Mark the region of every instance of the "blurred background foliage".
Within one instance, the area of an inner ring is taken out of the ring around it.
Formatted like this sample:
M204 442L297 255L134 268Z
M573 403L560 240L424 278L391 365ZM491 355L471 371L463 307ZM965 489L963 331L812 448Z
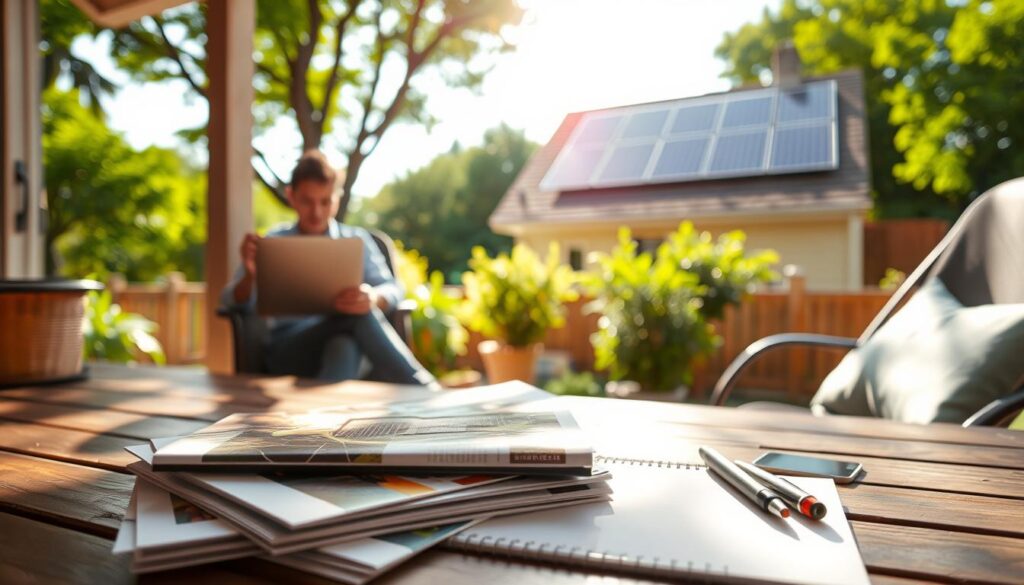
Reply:
M499 33L503 26L520 22L523 13L514 0L476 0L467 3L438 0L257 0L254 48L255 74L254 133L258 136L283 118L290 118L302 140L302 151L329 146L345 155L347 170L339 219L344 219L360 169L387 131L396 121L432 125L426 97L417 84L427 71L439 74L453 87L477 88L491 64L484 56L512 50ZM199 99L205 99L207 81L205 77L205 2L196 2L154 18L144 18L114 32L111 56L139 82L157 82L172 78L185 79ZM253 163L257 178L285 205L283 187L288 178L277 175L257 148ZM182 137L201 141L206 128L183 129Z
M82 106L78 90L62 91L53 86L44 93L42 110L44 179L47 188L48 220L46 243L48 273L74 277L93 273L102 280L112 272L120 272L132 281L148 281L179 269L191 280L202 280L202 246L205 239L205 173L189 167L175 151L154 146L141 150L134 150L119 133L110 130L95 111Z
M726 306L739 304L755 285L767 283L779 278L770 268L779 261L774 251L748 252L745 248L745 234L741 231L728 232L714 239L709 232L698 232L690 222L683 222L675 232L652 253L641 252L629 229L620 228L618 244L610 253L597 253L598 271L582 276L583 288L595 299L586 306L588 311L600 314L597 332L591 336L597 370L607 370L610 380L635 380L645 391L671 391L682 385L692 384L693 366L710 356L721 341L710 321L722 318Z
M456 358L467 353L468 332L457 317L457 309L460 299L456 294L445 289L443 276L438 270L428 274L428 260L415 250L407 249L400 241L395 243L399 255L396 267L397 278L405 289L407 298L412 301L413 307L410 313L411 329L411 349L419 362L433 374L439 378L456 369Z
M1019 0L967 0L955 2L940 0L783 0L777 10L765 10L762 19L727 34L715 53L728 64L724 75L738 84L770 80L771 51L779 43L791 38L803 62L805 74L826 74L854 67L864 73L876 217L931 216L955 218L970 200L996 184L1024 174L1024 126L1017 122L1024 114L1024 3Z
M186 81L193 90L192 99L205 100L205 2L192 3L110 32L96 26L67 0L40 0L44 89L44 163L49 198L48 273L68 275L124 273L129 280L151 280L176 269L192 280L202 280L202 248L205 238L205 171L193 168L183 153L161 148L134 149L105 125L102 99L120 89L70 50L77 35L112 35L111 58L136 82ZM254 131L258 136L282 117L292 119L305 148L331 147L347 156L346 201L363 163L393 122L433 125L425 96L417 89L417 79L431 70L456 87L477 88L492 62L484 57L511 49L498 33L503 26L520 22L521 11L513 0L465 2L392 0L352 1L258 0L257 5ZM364 204L365 213L352 222L381 226L393 236L425 250L437 270L457 279L470 255L468 242L477 242L493 253L510 248L510 239L492 234L485 221L534 148L519 132L503 126L488 132L482 145L451 153L385 188L378 200ZM295 216L282 202L283 182L255 151L254 228L260 233ZM181 129L182 140L203 146L205 127ZM435 178L421 187L413 183L428 175ZM387 71L400 71L399 79L387 79Z
M526 139L521 131L502 125L485 132L483 144L464 149L455 144L450 152L436 158L428 164L385 186L376 197L365 201L353 215L351 221L380 229L429 258L429 269L440 271L449 283L459 283L474 246L480 246L491 256L511 250L512 238L493 233L488 226L488 218L538 145Z
M110 290L91 291L87 294L83 322L83 353L85 359L96 359L119 363L134 363L144 360L160 365L165 364L166 360L162 347L153 334L158 327L155 323L139 315L124 312L119 304L113 302Z
M761 19L726 34L715 52L726 64L725 76L737 84L770 82L770 52L780 42L791 38L811 76L857 67L865 73L875 217L937 216L953 219L973 197L1007 178L1024 175L1024 126L1016 122L1024 115L1024 5L1016 0L922 0L781 0L776 9L765 11ZM174 269L201 280L205 214L205 173L180 150L156 148L135 149L105 124L102 99L120 89L71 49L77 36L110 35L112 59L136 82L186 81L193 89L192 99L205 100L205 2L192 3L114 32L96 27L67 0L40 0L44 96L44 170L49 200L48 268L49 274L125 273L130 280L150 280ZM427 97L416 88L425 74L442 75L452 86L478 88L494 55L510 49L499 33L502 26L518 23L523 15L513 0L466 2L395 0L257 0L255 132L259 134L280 118L292 120L304 146L338 150L348 161L346 198L362 166L393 123L434 124ZM510 240L489 232L485 219L536 147L518 131L501 125L488 131L481 146L458 147L386 186L376 197L354 200L352 222L378 227L424 253L449 282L457 282L473 244L481 244L491 255L509 250ZM282 179L255 153L254 219L259 232L294 216L280 201ZM184 142L203 146L205 127L181 129ZM386 71L398 72L398 80L380 77Z

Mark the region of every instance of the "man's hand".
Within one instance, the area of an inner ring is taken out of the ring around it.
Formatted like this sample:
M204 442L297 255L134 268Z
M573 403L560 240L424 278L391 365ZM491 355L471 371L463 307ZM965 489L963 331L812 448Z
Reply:
M261 238L255 234L251 233L247 233L243 238L239 248L240 256L245 273L235 286L232 295L236 303L245 303L249 301L253 291L256 269L256 256L259 243Z
M251 233L247 233L244 237L240 246L240 254L243 266L247 275L251 277L255 276L256 270L256 256L259 243L261 239L258 235Z
M335 310L342 314L359 315L363 315L369 313L372 307L379 304L376 291L369 285L364 283L358 287L347 288L343 290L335 297L334 304Z

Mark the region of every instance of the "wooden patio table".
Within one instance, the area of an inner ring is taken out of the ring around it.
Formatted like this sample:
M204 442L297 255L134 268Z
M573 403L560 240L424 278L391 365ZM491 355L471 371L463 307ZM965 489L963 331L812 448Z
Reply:
M967 429L945 424L918 426L850 417L819 418L703 406L606 399L571 398L572 409L584 427L594 431L601 455L683 462L694 461L696 445L709 444L734 457L750 458L767 449L849 458L862 462L866 471L860 482L838 489L873 583L931 582L1024 583L1024 433L1000 429ZM127 558L111 555L110 549L135 481L124 467L134 459L122 449L154 437L188 433L233 412L306 408L417 395L423 390L361 382L325 384L292 379L212 375L201 369L93 365L88 381L0 390L0 583L75 582L113 584L133 581ZM434 549L379 579L381 583L467 584L584 583L596 573ZM320 583L324 580L259 560L247 559L150 575L138 580L156 583Z

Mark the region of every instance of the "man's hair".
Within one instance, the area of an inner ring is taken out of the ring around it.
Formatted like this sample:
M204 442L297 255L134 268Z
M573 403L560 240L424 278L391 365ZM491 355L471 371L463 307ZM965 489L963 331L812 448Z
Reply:
M324 184L329 184L336 188L339 180L339 174L329 163L323 153L318 150L310 150L303 153L292 172L290 185L294 188L302 181L312 181Z

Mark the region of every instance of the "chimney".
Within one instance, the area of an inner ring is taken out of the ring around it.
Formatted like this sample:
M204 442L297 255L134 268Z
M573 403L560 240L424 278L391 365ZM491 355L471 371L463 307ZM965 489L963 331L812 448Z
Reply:
M787 40L777 45L773 53L772 63L773 85L782 88L790 88L799 85L801 81L801 62L798 54L791 40Z

